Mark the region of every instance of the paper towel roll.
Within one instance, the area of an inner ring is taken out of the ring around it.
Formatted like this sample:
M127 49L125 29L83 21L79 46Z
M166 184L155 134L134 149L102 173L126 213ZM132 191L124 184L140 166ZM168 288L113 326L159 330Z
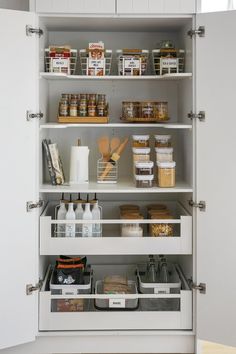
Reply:
M88 183L88 161L89 151L88 146L73 146L71 147L70 166L70 184L73 184Z

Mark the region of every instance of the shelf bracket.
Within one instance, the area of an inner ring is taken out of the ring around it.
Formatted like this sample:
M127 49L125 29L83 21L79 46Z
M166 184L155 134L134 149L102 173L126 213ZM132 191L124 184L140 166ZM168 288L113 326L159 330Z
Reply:
M40 290L43 284L43 281L42 280L38 280L40 281L34 286L31 284L27 284L26 287L26 295L32 295L33 292L36 291Z
M44 203L43 200L40 200L37 202L28 201L26 204L26 208L27 212L29 212L33 210L31 209L40 208L42 207Z
M198 203L194 202L193 200L189 200L189 205L192 207L199 208L200 211L204 211L205 213L206 209L206 203L205 201L201 201Z
M195 114L197 113L193 113L192 110L189 114L188 112L188 118L192 120L195 119L199 119L199 121L204 122L205 120L205 111L199 111L199 113Z
M33 119L42 119L44 115L43 114L41 111L38 113L32 113L31 111L27 111L26 118L27 121L31 121Z
M33 28L32 26L28 25L26 25L26 35L28 36L32 36L32 34L36 34L40 37L42 36L44 32L43 31L42 29L38 28Z
M198 35L200 37L205 37L205 26L199 26L198 29L194 30L195 29L192 29L187 32L188 36L190 36L192 38L194 36Z

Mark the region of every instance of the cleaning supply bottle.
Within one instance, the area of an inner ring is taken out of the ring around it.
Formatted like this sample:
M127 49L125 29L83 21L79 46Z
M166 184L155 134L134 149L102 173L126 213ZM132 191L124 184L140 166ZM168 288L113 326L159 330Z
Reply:
M66 237L75 237L75 224L66 223ZM66 220L75 220L75 213L73 207L73 203L70 202L69 205L68 210L66 214Z
M92 231L92 223L88 224L89 223L83 223L82 226L82 237L91 237L93 236ZM85 210L84 210L82 219L85 220L92 220L92 212L90 210L90 205L89 200L87 195L87 203L85 205Z
M66 215L67 211L64 202L60 201L60 206L57 213L57 220L65 220ZM57 224L57 237L65 237L65 224Z

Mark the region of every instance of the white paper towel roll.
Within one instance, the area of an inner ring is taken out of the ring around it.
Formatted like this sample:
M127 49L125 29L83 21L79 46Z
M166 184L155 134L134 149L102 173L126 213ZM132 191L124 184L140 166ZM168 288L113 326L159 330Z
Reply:
M89 151L88 146L73 146L71 147L70 166L70 184L73 184L88 183L88 161Z

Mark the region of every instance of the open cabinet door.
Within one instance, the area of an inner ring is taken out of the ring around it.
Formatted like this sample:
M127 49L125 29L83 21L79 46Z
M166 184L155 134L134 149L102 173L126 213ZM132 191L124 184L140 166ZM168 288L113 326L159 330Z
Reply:
M26 120L26 110L36 110L36 67L37 63L36 48L36 35L28 37L26 33L26 24L35 26L35 14L0 9L0 43L1 47L0 64L0 116L1 120L0 135L0 179L2 188L0 194L0 214L1 224L0 247L0 280L1 284L0 299L0 348L5 348L34 340L37 326L37 292L32 295L26 296L26 284L35 284L37 280L36 248L37 244L37 219L35 211L26 212L26 201L34 201L39 196L36 189L37 183L37 167L36 141L38 126L37 122Z
M197 335L198 339L213 341L227 345L236 346L236 68L235 64L236 50L235 42L236 30L236 11L220 13L212 13L197 15L197 27L205 25L205 37L196 37L196 82L197 112L206 111L206 122L197 121L197 167L197 174L196 178L197 188L197 201L206 201L206 212L197 210L197 283L206 283L206 294L197 293Z

